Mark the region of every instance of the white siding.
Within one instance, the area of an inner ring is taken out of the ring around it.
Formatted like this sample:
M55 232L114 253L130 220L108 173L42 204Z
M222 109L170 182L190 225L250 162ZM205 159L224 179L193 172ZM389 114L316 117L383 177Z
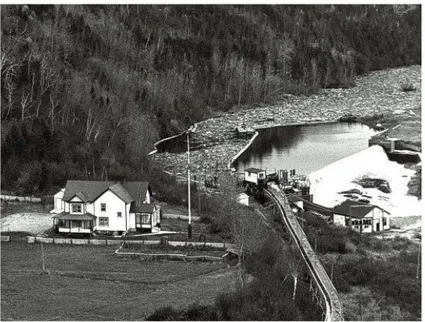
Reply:
M85 207L86 206L85 210L86 208L86 212L91 213L89 214L94 214L94 208L93 203L86 203Z
M333 217L333 221L335 225L344 226L345 226L345 216L340 215L336 214L334 214Z
M54 200L54 209L63 209L62 204L62 198L60 197L55 197Z
M135 213L129 213L128 229L134 229L136 228L135 221Z
M248 194L243 193L239 194L237 198L237 202L243 205L248 206L249 206L249 196L247 195Z
M109 190L102 195L94 202L94 210L96 217L96 225L95 230L108 231L126 231L125 223L126 203L122 200L112 192ZM99 226L99 217L109 217L109 226ZM101 206L102 202L106 204L106 211L101 211ZM122 213L121 217L116 216L118 212Z

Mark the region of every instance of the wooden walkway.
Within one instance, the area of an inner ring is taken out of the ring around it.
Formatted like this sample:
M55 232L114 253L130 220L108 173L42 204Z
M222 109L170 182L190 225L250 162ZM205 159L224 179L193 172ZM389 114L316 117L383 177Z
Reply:
M318 303L323 309L325 321L343 321L342 305L337 292L333 284L307 239L307 237L298 222L290 207L287 199L284 193L264 189L265 195L276 203L283 221L301 254L304 261L309 271L312 280L317 290Z

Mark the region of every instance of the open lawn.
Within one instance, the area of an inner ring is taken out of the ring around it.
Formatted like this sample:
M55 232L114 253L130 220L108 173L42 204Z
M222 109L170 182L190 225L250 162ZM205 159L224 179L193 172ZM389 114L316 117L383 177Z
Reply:
M94 246L76 246L47 244L43 245L45 252L45 265L50 274L43 274L41 256L41 244L12 243L2 243L1 259L2 263L1 275L2 279L1 288L2 320L132 320L141 319L161 306L185 307L196 300L201 304L212 303L216 295L233 289L235 277L235 268L227 268L226 264L218 263L151 261L116 257L114 253L115 248Z
M53 209L53 205L49 204L34 203L16 202L3 202L3 200L0 204L1 216L1 218L14 214L25 213L48 213Z

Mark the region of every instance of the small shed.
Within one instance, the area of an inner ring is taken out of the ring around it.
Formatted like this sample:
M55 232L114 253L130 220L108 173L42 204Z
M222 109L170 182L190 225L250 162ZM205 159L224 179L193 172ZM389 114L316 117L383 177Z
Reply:
M244 170L244 181L252 183L256 185L263 183L266 177L266 171L262 169L256 168L248 168Z
M249 206L249 196L245 193L240 193L237 197L237 202L243 205L248 206Z

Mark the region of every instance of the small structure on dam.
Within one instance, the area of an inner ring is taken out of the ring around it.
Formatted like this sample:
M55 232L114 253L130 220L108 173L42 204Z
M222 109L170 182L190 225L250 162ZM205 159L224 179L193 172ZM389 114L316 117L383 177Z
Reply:
M369 146L376 145L380 145L384 149L390 161L395 161L399 163L405 163L409 162L413 163L417 163L421 161L420 155L417 147L414 145L397 138L386 137L378 136L373 136L369 141Z

